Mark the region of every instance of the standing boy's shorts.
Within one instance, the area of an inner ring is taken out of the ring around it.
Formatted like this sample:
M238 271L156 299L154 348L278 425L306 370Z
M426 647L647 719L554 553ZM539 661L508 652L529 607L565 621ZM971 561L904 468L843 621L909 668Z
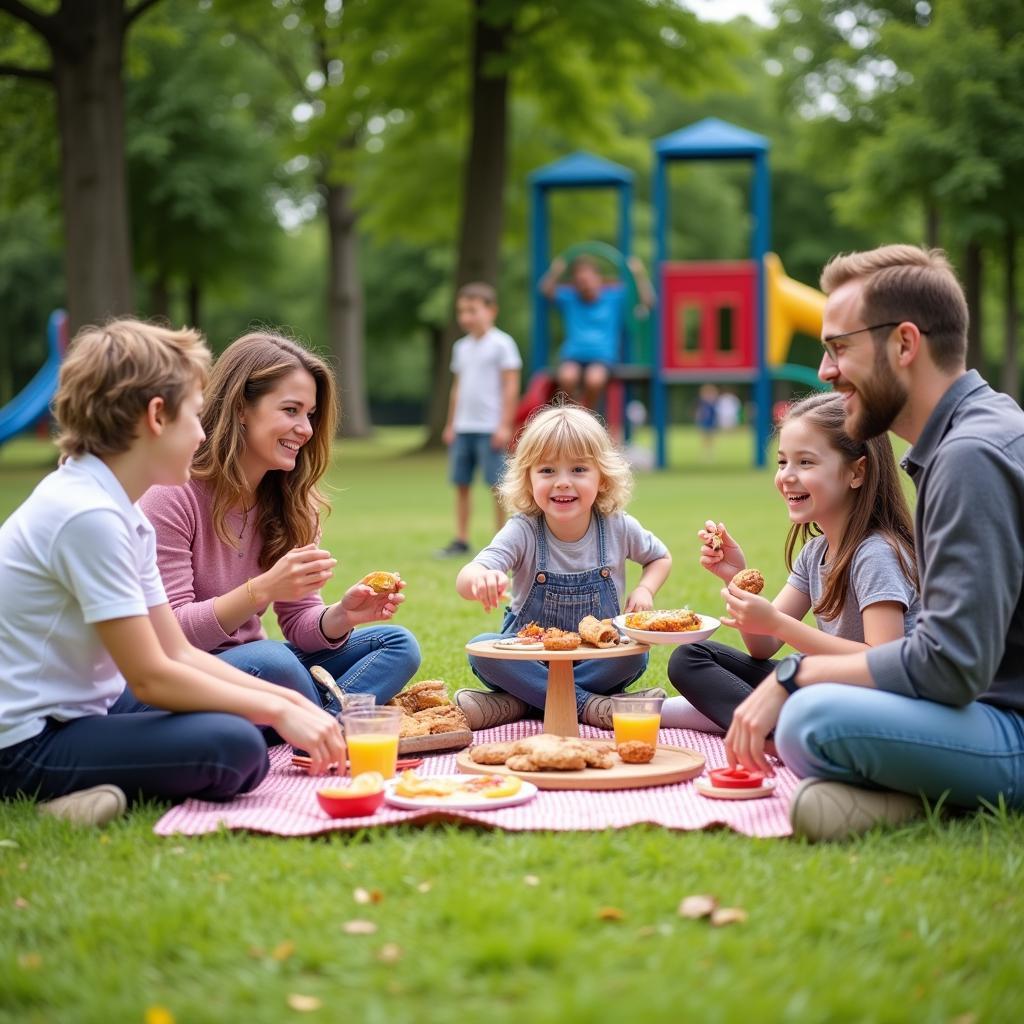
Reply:
M457 433L449 451L450 463L450 481L457 486L466 486L471 485L477 466L489 486L494 487L500 480L504 470L506 455L504 449L494 450L491 444L491 433Z

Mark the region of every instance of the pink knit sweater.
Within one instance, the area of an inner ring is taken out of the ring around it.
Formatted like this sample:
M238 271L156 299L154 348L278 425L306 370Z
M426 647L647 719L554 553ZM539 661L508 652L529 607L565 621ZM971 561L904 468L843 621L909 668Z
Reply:
M204 482L194 480L183 486L159 486L148 489L139 505L156 530L158 565L171 607L191 644L212 654L240 644L267 638L259 619L266 608L262 608L230 635L223 630L214 612L214 599L244 584L246 580L262 573L257 560L263 542L250 517L246 523L240 513L229 513L225 524L239 539L238 550L224 544L217 536L212 522L212 494ZM273 607L285 639L304 652L340 647L323 636L318 623L325 605L319 593L300 600L275 602Z

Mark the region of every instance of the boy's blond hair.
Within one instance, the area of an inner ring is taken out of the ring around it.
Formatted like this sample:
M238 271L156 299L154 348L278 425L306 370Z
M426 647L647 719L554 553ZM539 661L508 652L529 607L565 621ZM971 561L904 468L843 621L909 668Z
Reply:
M503 505L509 513L519 512L536 517L541 511L534 500L530 479L530 471L541 463L563 459L595 462L601 478L595 505L604 516L624 510L630 499L633 481L630 467L596 416L584 407L566 404L558 406L546 406L532 416L519 438L517 447L498 490Z
M52 407L60 432L56 442L64 456L78 456L88 453L100 456L117 454L128 450L135 439L138 423L154 396L163 398L168 415L174 420L190 388L205 386L211 359L200 332L190 328L176 330L132 319L113 320L101 327L86 326L76 334L61 368L58 388Z

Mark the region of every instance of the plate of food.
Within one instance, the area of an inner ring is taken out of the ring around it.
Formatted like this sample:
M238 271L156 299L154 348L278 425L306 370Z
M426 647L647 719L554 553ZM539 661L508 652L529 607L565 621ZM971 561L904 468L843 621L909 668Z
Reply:
M614 625L632 639L647 645L667 644L682 645L701 641L710 637L721 624L718 619L683 608L678 609L635 612L617 616L613 619Z
M396 807L415 810L423 808L489 810L526 803L537 795L538 788L530 782L509 775L454 775L423 777L410 770L385 785L385 802Z

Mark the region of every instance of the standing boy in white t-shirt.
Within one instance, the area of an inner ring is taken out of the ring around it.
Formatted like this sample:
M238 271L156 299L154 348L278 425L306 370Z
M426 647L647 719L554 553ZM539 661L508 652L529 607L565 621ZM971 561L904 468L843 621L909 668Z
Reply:
M496 290L484 282L464 285L457 293L456 313L459 326L468 333L453 346L451 369L453 375L447 420L443 435L450 452L450 478L456 489L456 537L438 553L443 556L458 556L469 552L470 488L477 466L493 492L499 482L504 469L506 451L511 437L519 391L521 359L513 338L494 326L498 310ZM503 526L504 514L495 495L496 528Z
M318 771L345 760L344 740L334 719L299 694L251 676L190 645L171 610L156 565L155 533L136 503L149 486L187 483L194 453L204 436L199 417L210 356L198 332L176 331L132 320L119 320L100 328L84 328L76 337L63 364L54 409L63 461L0 527L0 800L24 795L45 801L40 809L80 823L101 824L118 815L135 798L228 800L255 787L268 772L267 740L257 726L269 726L286 741L308 750Z

